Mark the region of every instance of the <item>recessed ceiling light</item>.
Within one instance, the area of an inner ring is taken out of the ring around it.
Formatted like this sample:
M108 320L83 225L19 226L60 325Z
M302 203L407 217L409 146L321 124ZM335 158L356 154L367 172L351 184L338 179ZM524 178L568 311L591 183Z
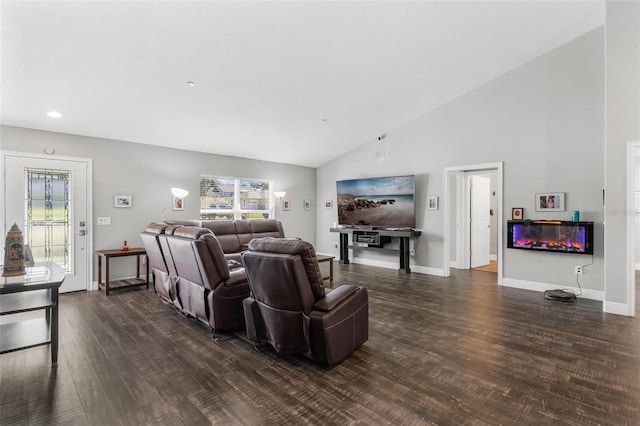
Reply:
M48 113L47 111L47 116L51 118L57 119L62 117L62 115L60 112L56 111L49 111Z
M328 119L327 118L323 118L321 121L326 124L328 121Z

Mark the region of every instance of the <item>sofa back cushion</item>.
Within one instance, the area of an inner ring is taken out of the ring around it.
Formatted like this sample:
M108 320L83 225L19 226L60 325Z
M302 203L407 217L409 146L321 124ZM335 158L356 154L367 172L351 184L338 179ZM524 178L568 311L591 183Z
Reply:
M241 245L236 230L236 226L233 220L208 220L202 222L202 226L212 231L219 243L224 253L239 253L241 250Z
M202 226L203 221L199 220L181 220L172 219L168 220L165 220L164 223L168 225L192 226L198 227L202 227L203 225Z
M273 237L276 238L284 238L284 233L282 225L280 221L273 219L249 219L248 222L251 232L253 238Z
M247 250L249 241L252 239L251 229L248 222L245 220L236 220L235 225L237 234L241 247L241 251Z

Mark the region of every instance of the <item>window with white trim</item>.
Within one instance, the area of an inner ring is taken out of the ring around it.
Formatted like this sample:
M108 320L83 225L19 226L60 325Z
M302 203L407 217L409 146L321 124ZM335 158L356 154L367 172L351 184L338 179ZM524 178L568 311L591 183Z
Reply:
M261 218L269 218L272 203L271 188L272 184L269 180L249 179L202 175L200 186L200 219L207 220L242 219Z

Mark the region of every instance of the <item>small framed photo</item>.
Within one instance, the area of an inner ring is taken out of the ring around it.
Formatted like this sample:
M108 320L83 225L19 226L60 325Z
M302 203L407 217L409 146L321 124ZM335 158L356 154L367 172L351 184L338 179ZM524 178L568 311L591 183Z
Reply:
M304 210L311 210L311 200L304 200Z
M184 210L184 199L183 197L179 197L173 196L172 206L172 210L175 211L180 211Z
M536 193L535 196L535 201L536 211L565 211L565 193Z
M333 207L333 203L332 200L326 200L325 203L325 208L330 209Z
M523 213L524 209L521 207L515 207L517 208L512 208L512 220L523 220Z
M438 210L439 206L439 199L436 195L436 197L428 197L427 200L427 209L430 210Z
M115 195L114 198L114 207L117 208L131 208L132 206L132 196L130 195Z
M283 211L290 211L291 207L291 201L288 199L284 200L283 199L282 206Z

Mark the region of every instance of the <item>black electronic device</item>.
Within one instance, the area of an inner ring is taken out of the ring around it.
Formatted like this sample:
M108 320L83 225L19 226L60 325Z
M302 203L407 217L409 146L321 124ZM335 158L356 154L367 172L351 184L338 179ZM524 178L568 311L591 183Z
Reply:
M545 299L562 302L573 302L577 300L575 293L564 290L558 289L556 290L545 290L544 295Z
M391 242L391 236L383 236L376 232L366 231L354 231L353 236L354 242L361 243L365 243L371 246L376 246L380 247Z

